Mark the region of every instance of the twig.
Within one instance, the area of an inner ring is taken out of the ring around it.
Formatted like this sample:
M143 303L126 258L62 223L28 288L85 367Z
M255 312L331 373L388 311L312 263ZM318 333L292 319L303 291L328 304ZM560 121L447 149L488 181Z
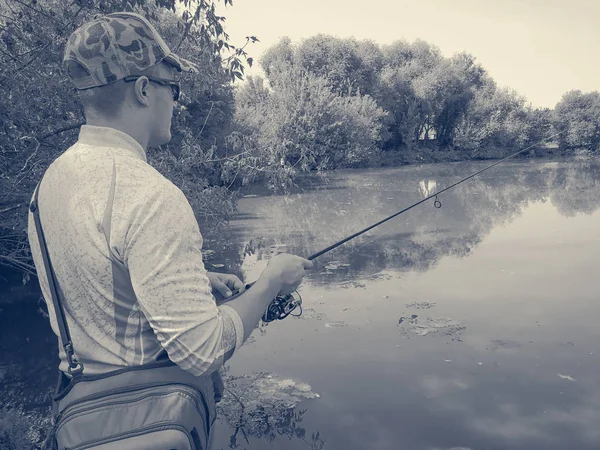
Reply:
M211 106L207 115L205 119L205 121L202 128L201 129L198 133L193 140L190 145L193 145L197 140L199 138L205 127L209 118L214 105L214 101L212 101L211 104Z
M85 121L81 121L74 124L69 124L40 136L33 139L39 140L37 141L42 141L50 137L66 131L80 127L85 124Z
M6 208L2 210L0 210L0 214L6 213L19 208L23 205L22 204L18 204L11 207Z
M2 255L0 255L0 260L4 260L7 261L9 265L18 266L16 267L24 268L34 273L36 273L36 271L35 267L23 262L13 258Z
M35 51L41 47L42 46L38 46L34 48L26 51L15 56L17 57L21 57L29 53L31 53Z
M243 402L241 400L231 389L227 388L225 388L225 391L229 392L238 402L241 406L243 411L245 410L245 406Z
M21 172L27 167L27 165L32 157L36 154L40 146L40 144L38 140L36 138L36 146L33 152L27 159L24 164L24 166L18 171Z
M37 13L41 14L54 21L54 18L48 14L41 10L38 10L34 8L31 5L27 4L20 0L11 0L18 3L31 9Z
M230 160L234 160L239 157L247 153L253 152L251 151L253 150L248 150L243 152L232 156L228 156L223 158L215 159L211 160L201 161L203 163L208 163L225 161Z
M13 77L20 73L21 71L27 67L45 51L45 49L56 41L50 41L42 47L40 51L33 56L31 58L28 62L23 65L15 70L11 76L7 76L0 80L0 84L4 82L8 79ZM79 9L74 15L71 21L64 27L61 29L64 30L70 27L75 21L77 17L84 7L83 4ZM13 0L19 3L21 3L20 0ZM28 7L29 5L24 4ZM36 11L33 7L34 11Z
M27 67L39 56L44 52L46 48L50 46L53 42L54 41L51 41L46 44L43 47L40 51L30 58L30 60L20 67L18 67L14 72L13 71L11 76L7 76L2 79L1 82L5 82L8 79L13 77Z

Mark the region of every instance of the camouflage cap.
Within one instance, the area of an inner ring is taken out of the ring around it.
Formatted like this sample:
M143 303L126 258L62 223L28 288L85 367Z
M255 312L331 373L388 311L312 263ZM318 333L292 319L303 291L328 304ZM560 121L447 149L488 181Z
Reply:
M99 17L84 24L72 33L67 42L63 62L77 89L81 90L106 85L128 76L138 74L142 71L161 62L168 63L179 71L198 72L198 66L172 53L160 35L147 19L135 13L121 12Z

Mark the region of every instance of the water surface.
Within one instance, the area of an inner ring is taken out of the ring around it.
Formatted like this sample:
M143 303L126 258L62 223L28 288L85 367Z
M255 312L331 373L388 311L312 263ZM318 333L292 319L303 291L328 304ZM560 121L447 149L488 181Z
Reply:
M600 404L598 328L600 278L597 274L600 249L600 166L594 161L553 162L519 161L501 165L440 196L441 209L428 202L316 261L317 267L300 288L305 310L300 318L288 318L259 329L229 364L231 373L269 371L307 383L321 396L298 405L300 420L283 421L260 433L241 433L221 421L216 448L426 449L600 449ZM232 224L240 245L246 245L244 259L234 255L215 263L237 264L248 281L254 280L274 252L285 250L306 256L484 167L484 163L459 163L393 169L338 172L325 177L311 176L303 181L296 194L270 197L257 189L241 200L239 219Z
M595 160L562 162L524 160L506 162L440 196L441 208L426 203L315 261L317 267L301 286L304 314L260 327L227 365L230 376L263 372L309 384L318 396L287 410L261 411L262 425L218 420L215 449L437 449L600 449L599 317L600 193L600 166ZM207 241L205 248L216 251L207 259L208 269L237 272L253 282L275 252L284 250L306 256L486 166L487 162L410 166L396 169L347 171L305 177L290 195L269 195L259 187L249 189L239 203L240 211L226 236L235 241L224 254L218 241ZM0 313L1 373L4 403L24 402L26 409L46 405L57 367L56 339L33 301L2 304Z

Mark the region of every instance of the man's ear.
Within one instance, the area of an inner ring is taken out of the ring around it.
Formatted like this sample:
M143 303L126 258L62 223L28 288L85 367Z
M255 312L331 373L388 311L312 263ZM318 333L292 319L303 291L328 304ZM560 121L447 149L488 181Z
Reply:
M149 106L150 100L148 94L150 81L146 77L142 76L136 80L134 87L135 97L138 102L145 106Z

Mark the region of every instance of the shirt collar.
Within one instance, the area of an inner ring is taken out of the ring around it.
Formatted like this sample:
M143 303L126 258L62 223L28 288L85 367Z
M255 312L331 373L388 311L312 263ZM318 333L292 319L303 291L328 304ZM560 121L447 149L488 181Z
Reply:
M145 161L147 162L146 153L142 146L131 136L119 130L113 128L88 125L82 125L80 130L78 142L87 145L105 147L113 147L125 149L131 151Z

